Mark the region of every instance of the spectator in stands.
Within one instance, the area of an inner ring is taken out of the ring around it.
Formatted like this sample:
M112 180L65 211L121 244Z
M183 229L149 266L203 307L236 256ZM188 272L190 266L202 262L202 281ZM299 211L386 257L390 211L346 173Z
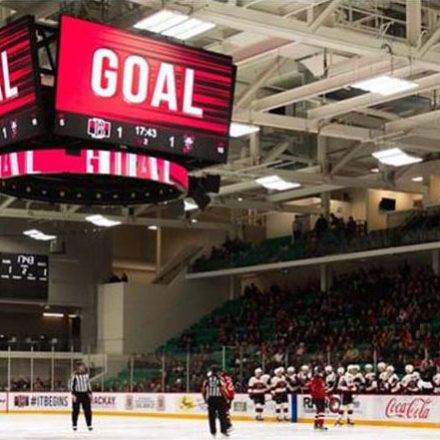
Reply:
M324 216L323 214L320 214L315 224L315 231L319 239L321 237L324 232L328 229L328 222Z
M293 232L294 242L298 241L302 236L302 219L297 215L296 214L292 225Z
M355 237L357 231L357 227L356 222L355 222L353 217L351 215L346 225L346 235L349 242Z

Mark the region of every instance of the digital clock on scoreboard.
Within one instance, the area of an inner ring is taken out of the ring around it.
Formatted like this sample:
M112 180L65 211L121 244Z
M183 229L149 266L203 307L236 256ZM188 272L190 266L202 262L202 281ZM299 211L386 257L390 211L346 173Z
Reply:
M37 299L43 299L47 298L48 290L49 264L47 256L41 255L19 254L0 253L0 297L4 298Z
M153 155L163 153L215 163L225 162L227 158L229 136L236 70L231 57L174 43L162 41L143 35L63 15L61 22L56 100L55 134L57 134L136 148Z

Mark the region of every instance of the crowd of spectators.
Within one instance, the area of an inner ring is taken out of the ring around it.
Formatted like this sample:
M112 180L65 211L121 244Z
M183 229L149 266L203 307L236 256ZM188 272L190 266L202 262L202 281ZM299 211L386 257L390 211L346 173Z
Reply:
M231 371L235 377L248 377L251 371L264 362L267 370L282 365L331 362L335 365L346 365L350 363L368 363L375 359L391 359L398 369L409 363L420 369L431 367L439 351L438 335L440 328L440 280L429 267L413 268L405 264L397 270L388 271L381 267L374 267L336 276L330 289L326 292L319 292L316 285L309 284L306 288L293 292L275 285L265 292L252 284L246 288L237 312L224 317L213 314L208 320L208 325L217 329L219 342L232 352ZM194 352L198 350L190 331L186 331L182 336L181 345ZM264 335L264 325L271 325L269 337Z
M305 227L303 218L297 216L293 222L291 237L283 237L279 239L270 239L257 243L244 242L239 240L232 241L228 238L222 247L213 247L210 253L197 259L191 269L195 272L206 271L232 267L237 267L309 258L335 254L398 246L440 240L440 230L438 226L440 220L440 210L432 208L428 211L416 211L398 227L380 230L369 231L366 223L355 219L351 216L346 220L342 217L331 213L328 219L322 213L317 219L312 229Z

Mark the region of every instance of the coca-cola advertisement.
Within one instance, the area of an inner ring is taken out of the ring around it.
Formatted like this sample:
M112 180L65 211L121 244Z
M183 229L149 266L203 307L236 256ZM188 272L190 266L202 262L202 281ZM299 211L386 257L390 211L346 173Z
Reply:
M391 419L411 420L428 421L433 410L433 400L431 397L423 396L396 396L388 399L385 406L385 417Z

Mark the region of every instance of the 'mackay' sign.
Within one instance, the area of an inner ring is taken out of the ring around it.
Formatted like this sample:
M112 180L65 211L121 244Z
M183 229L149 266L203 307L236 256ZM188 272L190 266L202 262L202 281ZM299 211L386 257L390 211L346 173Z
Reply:
M216 162L226 161L235 77L235 68L230 57L173 43L166 42L142 35L70 17L64 15L61 22L57 87L55 133L140 148L150 152L174 154Z
M43 116L41 102L41 96L39 72L37 57L34 20L30 17L25 17L20 20L0 29L0 147L17 143L41 134L44 130Z

